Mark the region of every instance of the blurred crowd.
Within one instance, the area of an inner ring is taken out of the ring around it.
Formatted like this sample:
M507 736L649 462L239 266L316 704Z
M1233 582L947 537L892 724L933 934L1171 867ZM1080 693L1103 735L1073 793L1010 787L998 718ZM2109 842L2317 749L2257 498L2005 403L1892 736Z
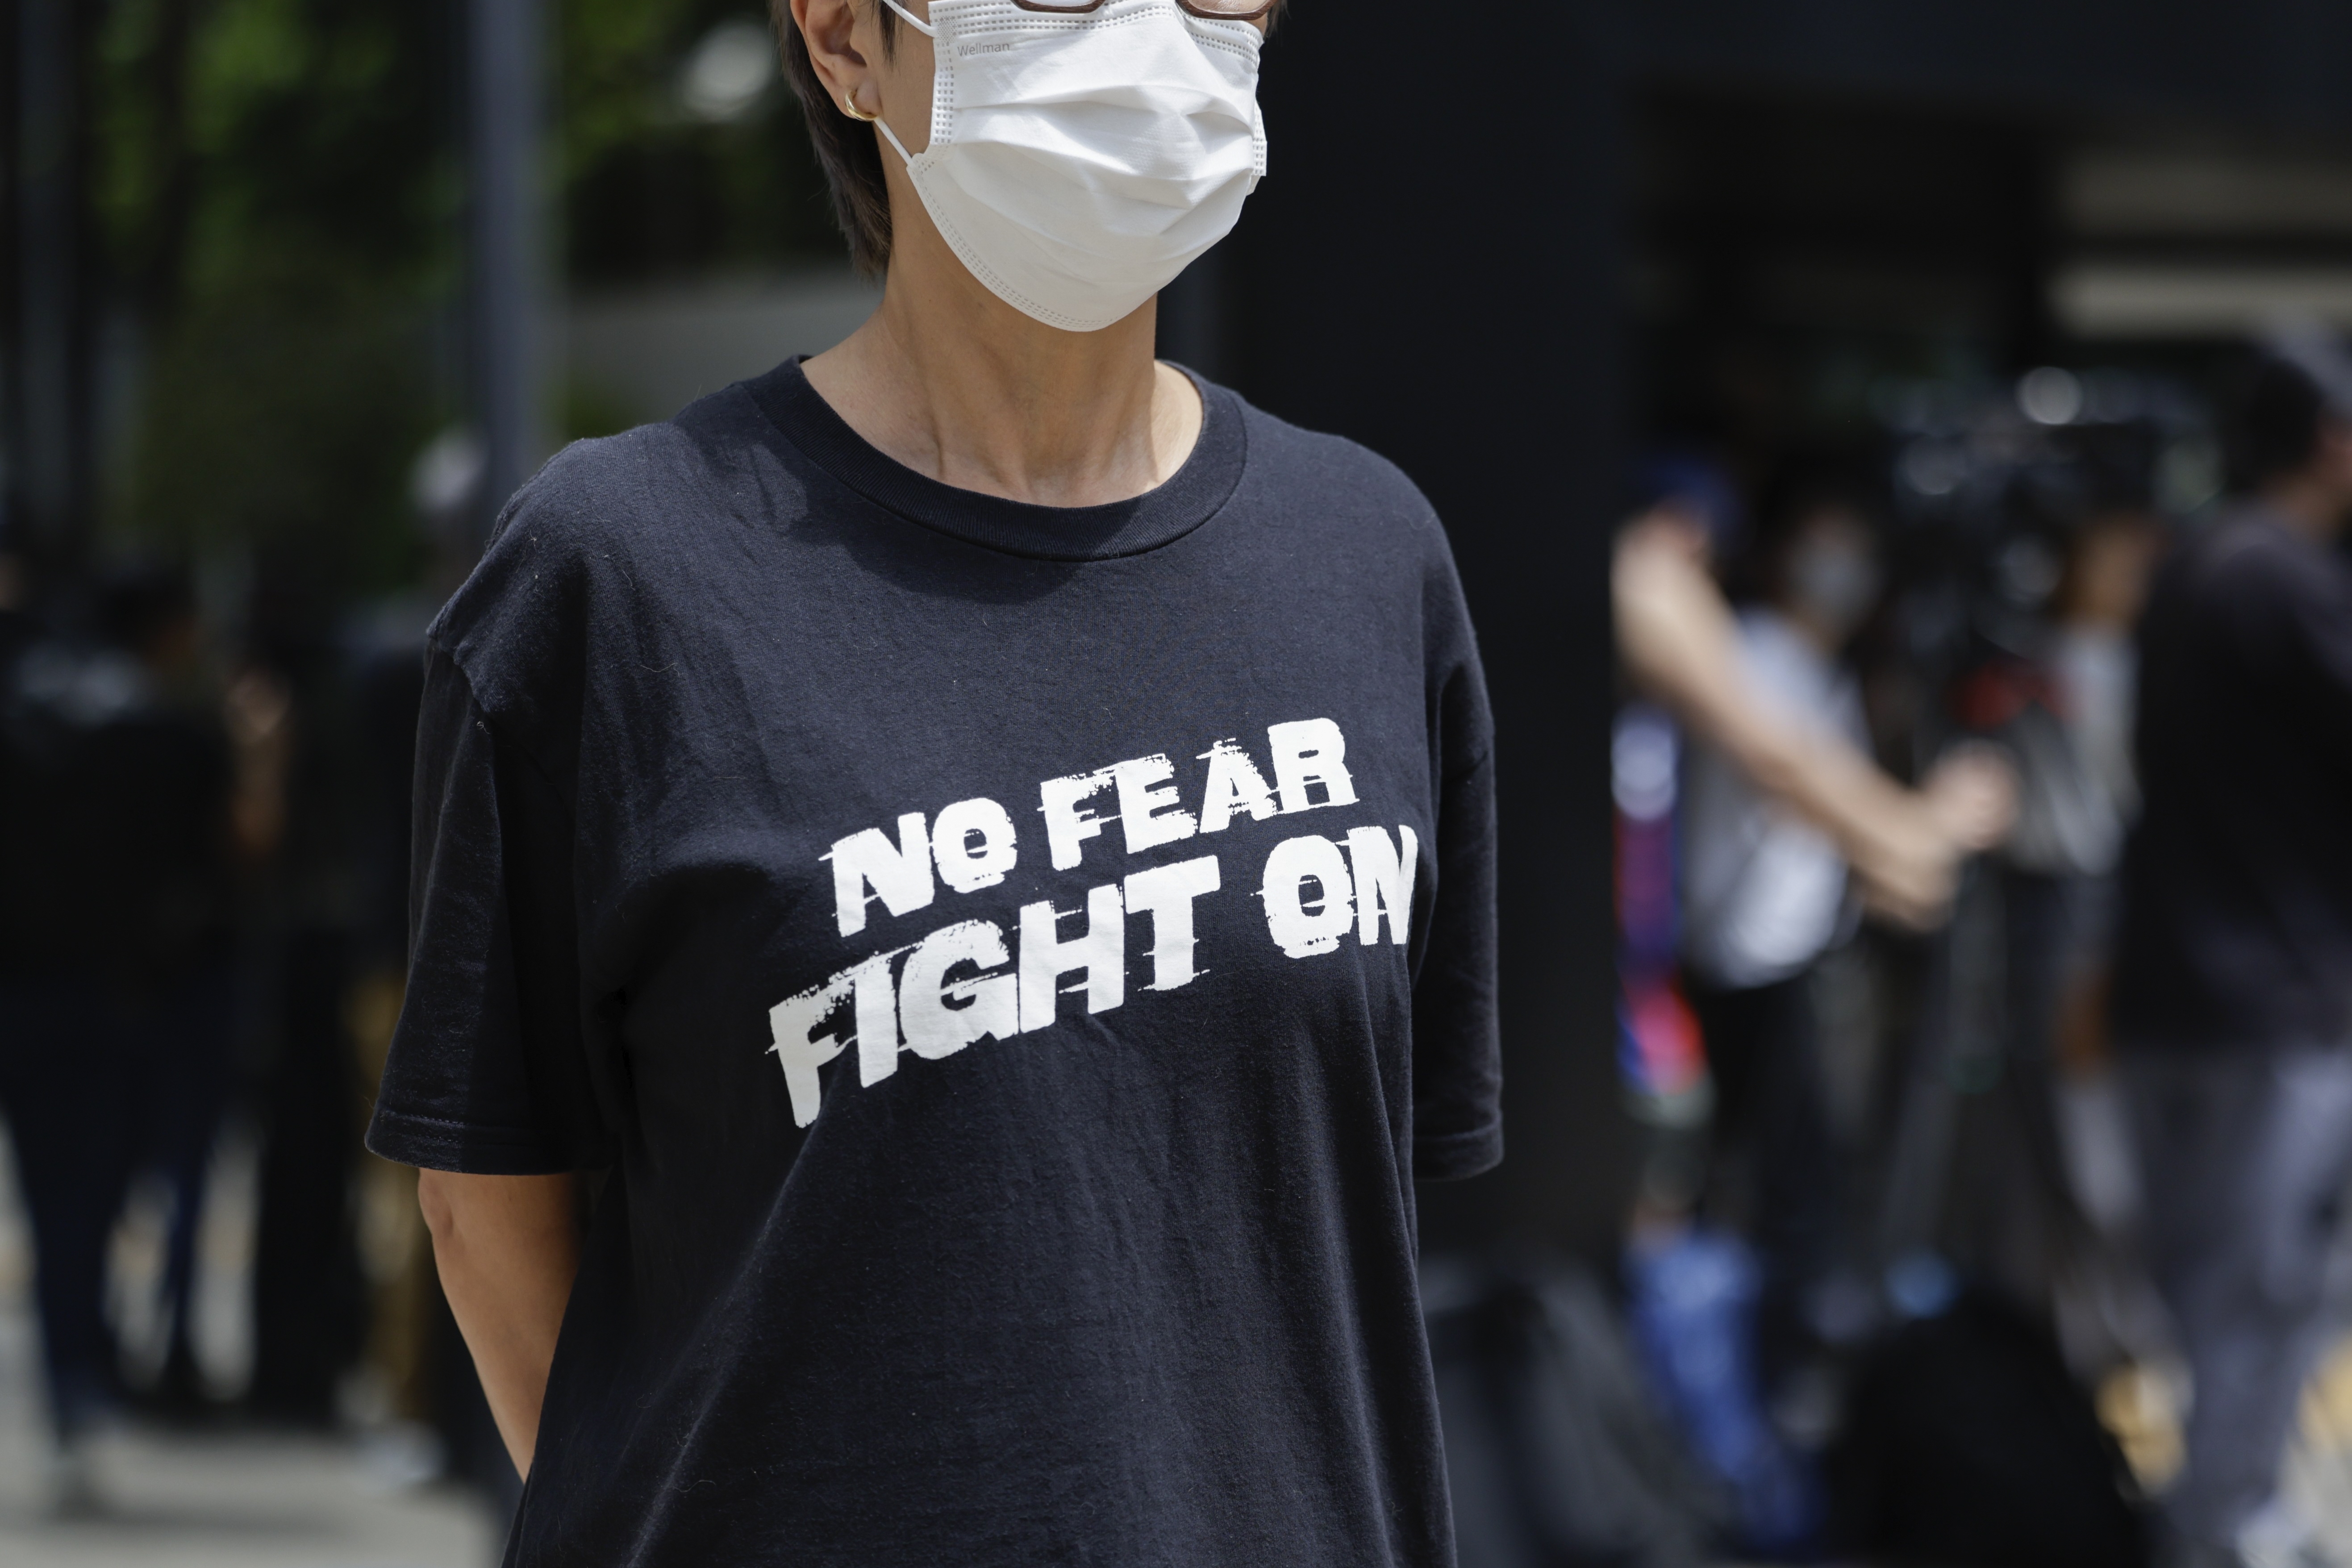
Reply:
M1618 637L1630 693L1615 734L1623 1078L1651 1141L1628 1243L1625 1291L1635 1354L1716 1497L1719 1535L1758 1555L1806 1558L1831 1542L1903 1561L2322 1564L2336 1561L2310 1500L2281 1489L2300 1399L2345 1326L2343 1208L2352 1171L2345 1075L2352 1070L2352 357L2323 332L2285 331L2242 370L2223 417L2234 486L2194 509L2167 506L2168 472L2216 423L2180 389L2139 376L2042 370L1999 394L1927 386L1889 395L1878 437L1846 451L1783 453L1760 475L1703 447L1663 454L1616 554Z
M90 1438L124 1416L202 1426L243 1420L321 1430L356 1426L413 1432L427 1470L446 1464L504 1485L471 1372L435 1287L410 1173L364 1155L358 1142L400 998L404 961L409 782L424 627L446 577L323 626L304 598L260 575L142 559L85 572L45 571L0 557L0 1100L34 1247L47 1408L58 1444L51 1494L68 1512L104 1506L88 1458ZM194 1290L209 1177L230 1147L258 1148L248 1317L228 1334L235 1354L202 1354ZM161 1264L152 1279L126 1279L116 1233L142 1207L161 1216Z

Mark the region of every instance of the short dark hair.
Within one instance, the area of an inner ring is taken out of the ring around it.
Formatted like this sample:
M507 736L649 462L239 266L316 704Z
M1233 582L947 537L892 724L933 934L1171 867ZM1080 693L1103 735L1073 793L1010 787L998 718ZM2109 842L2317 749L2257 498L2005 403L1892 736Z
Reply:
M879 140L866 124L847 116L830 96L815 72L805 40L793 18L789 0L770 0L770 9L785 73L803 109L810 141L825 179L836 222L849 243L852 263L862 275L878 279L887 271L892 248L892 224ZM867 0L877 9L886 51L895 44L898 18L880 0Z
M1807 445L1783 454L1768 473L1760 488L1742 586L1759 595L1768 592L1787 554L1800 542L1807 529L1826 512L1849 513L1875 536L1875 520L1885 510L1883 487L1874 477L1873 466L1863 453L1835 447Z
M2343 417L2309 369L2283 355L2264 354L2245 381L2236 409L2231 444L2232 477L2239 489L2257 490L2304 468L2317 452L2325 422L2331 417Z
M169 628L198 614L199 605L193 578L185 565L176 563L142 563L117 567L106 574L100 584L95 605L99 633L115 647L135 655L143 655L154 639Z

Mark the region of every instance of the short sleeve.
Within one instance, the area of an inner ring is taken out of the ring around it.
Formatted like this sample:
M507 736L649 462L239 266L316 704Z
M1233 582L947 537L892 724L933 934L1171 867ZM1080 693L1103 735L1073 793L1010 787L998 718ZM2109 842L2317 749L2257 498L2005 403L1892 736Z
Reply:
M428 645L416 752L407 990L367 1137L368 1147L388 1160L431 1169L485 1174L537 1174L610 1164L610 1142L590 1086L584 1047L571 871L571 816L562 795L530 759L501 741L462 668L443 649Z
M1413 994L1413 1175L1423 1180L1462 1179L1489 1171L1502 1160L1501 1075L1496 975L1496 843L1491 717L1475 644L1448 559L1438 595L1443 651L1436 662L1433 711L1439 789L1434 859L1437 875Z
M2302 666L2296 703L2318 747L2340 766L2352 769L2352 569L2339 560L2330 560L2324 570L2293 584L2294 624Z

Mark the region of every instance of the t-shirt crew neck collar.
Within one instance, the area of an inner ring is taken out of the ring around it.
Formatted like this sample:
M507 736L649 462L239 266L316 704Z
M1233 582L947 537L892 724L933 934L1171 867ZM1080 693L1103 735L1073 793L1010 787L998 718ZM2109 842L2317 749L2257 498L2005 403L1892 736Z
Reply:
M1015 501L945 484L908 468L876 448L848 426L807 380L798 355L745 386L783 437L845 486L911 522L973 544L1023 557L1059 561L1097 561L1139 554L1171 543L1200 527L1223 506L1238 486L1246 461L1246 436L1239 409L1231 395L1188 374L1202 395L1204 419L1193 449L1175 475L1160 487L1131 500L1093 507L1058 508Z

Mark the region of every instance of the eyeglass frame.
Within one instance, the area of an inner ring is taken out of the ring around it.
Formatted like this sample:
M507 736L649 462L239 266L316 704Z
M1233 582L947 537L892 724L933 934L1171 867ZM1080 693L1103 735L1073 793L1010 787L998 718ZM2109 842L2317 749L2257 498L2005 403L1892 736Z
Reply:
M1246 13L1217 12L1205 9L1195 0L1176 0L1176 4L1187 14L1207 20L1254 22L1268 16L1282 0L1265 0L1255 9ZM1069 5L1048 4L1039 0L1012 0L1017 8L1036 13L1066 16L1087 15L1101 9L1112 0L1087 0L1086 4Z

